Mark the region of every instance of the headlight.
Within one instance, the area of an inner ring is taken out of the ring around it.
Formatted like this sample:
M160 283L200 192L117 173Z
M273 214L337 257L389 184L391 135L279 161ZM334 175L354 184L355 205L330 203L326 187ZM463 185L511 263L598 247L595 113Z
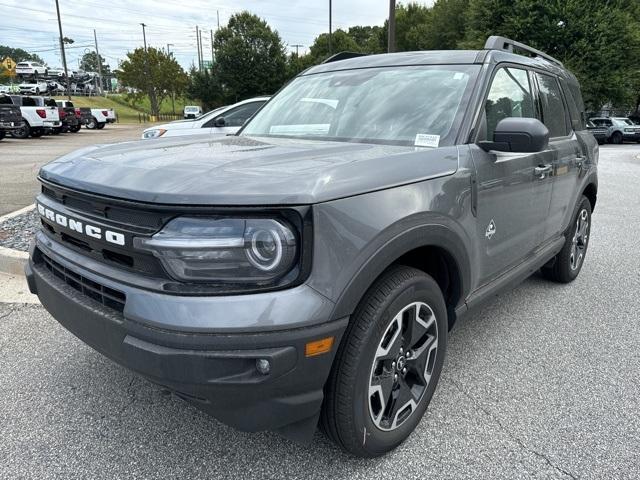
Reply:
M274 284L297 265L298 253L297 240L293 229L285 221L262 218L235 218L179 217L170 221L162 230L151 237L135 237L133 243L135 248L148 251L160 259L170 276L177 280L189 282L229 283L238 284Z
M143 139L148 139L161 137L167 130L165 129L152 129L144 132L143 133Z

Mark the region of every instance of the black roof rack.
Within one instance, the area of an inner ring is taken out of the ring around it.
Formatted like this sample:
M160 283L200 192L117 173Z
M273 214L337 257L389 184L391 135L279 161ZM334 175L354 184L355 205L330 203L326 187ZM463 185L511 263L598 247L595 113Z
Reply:
M510 52L514 52L514 48L528 52L563 67L563 63L551 56L541 51L519 42L500 36L490 36L485 43L484 49L491 50L502 50Z
M337 53L331 56L322 62L324 64L347 59L364 56L367 56L367 54L361 53L344 51L344 52Z

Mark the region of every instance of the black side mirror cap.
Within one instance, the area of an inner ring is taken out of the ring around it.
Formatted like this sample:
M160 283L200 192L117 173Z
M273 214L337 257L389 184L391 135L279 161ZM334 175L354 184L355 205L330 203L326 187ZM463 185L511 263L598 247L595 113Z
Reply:
M219 117L214 120L214 127L224 127L226 124L225 118L223 117Z
M482 141L477 144L484 150L488 151L492 150L497 151L525 153L530 153L543 151L548 148L549 136L549 132L546 126L538 120L533 118L509 117L498 122L494 134L493 141Z

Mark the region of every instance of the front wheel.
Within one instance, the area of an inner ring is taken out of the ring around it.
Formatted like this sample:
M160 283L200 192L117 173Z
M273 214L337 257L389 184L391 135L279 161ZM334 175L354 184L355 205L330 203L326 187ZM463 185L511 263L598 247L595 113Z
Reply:
M102 123L97 123L96 126L97 129L102 129L104 128L106 124L105 122L100 122Z
M45 132L43 128L32 128L30 134L32 138L38 138L43 136Z
M623 136L621 132L614 132L612 136L611 137L611 142L614 144L622 144L623 142Z
M580 272L585 260L589 240L591 221L591 204L587 197L583 196L574 215L572 224L565 237L565 243L562 249L550 263L550 265L542 268L542 272L545 277L553 281L561 283L568 283L576 279Z
M79 124L74 126L73 126L69 129L71 133L76 133L80 131L81 127L81 125Z
M5 131L4 130L0 130L0 140L4 139L6 135Z
M428 406L439 378L446 352L448 325L445 302L437 283L425 272L404 266L396 266L384 273L367 292L355 312L339 348L325 391L325 397L321 417L321 426L330 438L348 452L360 457L373 457L381 455L400 445L418 425Z

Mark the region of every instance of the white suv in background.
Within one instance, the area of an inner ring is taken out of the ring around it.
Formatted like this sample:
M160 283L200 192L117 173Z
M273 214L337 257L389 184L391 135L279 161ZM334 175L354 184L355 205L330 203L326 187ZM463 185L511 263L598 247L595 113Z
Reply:
M142 135L142 139L148 139L201 134L224 135L233 134L237 132L244 124L262 105L268 101L270 97L265 96L263 97L257 97L242 101L232 105L219 108L209 112L195 119L187 120L180 120L165 124L155 126L145 129Z
M34 81L30 82L26 82L22 83L18 86L20 94L31 94L36 95L43 94L48 92L49 88L47 83L43 81Z
M37 62L27 61L17 63L16 68L16 75L47 75L48 71L47 67Z

